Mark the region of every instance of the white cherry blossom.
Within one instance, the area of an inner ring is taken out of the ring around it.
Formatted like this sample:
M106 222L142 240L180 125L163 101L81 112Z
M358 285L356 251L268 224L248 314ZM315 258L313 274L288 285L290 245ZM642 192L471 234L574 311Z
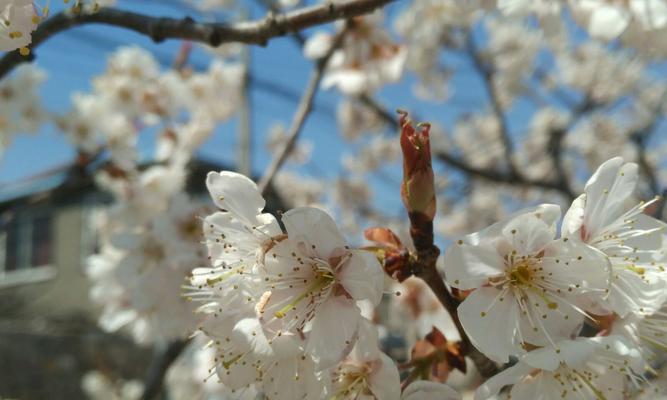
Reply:
M351 26L345 31L340 48L334 52L327 66L326 72L321 82L324 88L336 87L346 95L356 95L377 90L384 84L398 81L402 74L407 55L407 48L393 42L388 34L382 27L382 14L379 10L372 15L351 19ZM322 57L333 44L334 36L330 34L321 32L311 37L304 47L304 54L308 57L314 59Z
M630 314L624 318L615 318L609 330L610 334L623 336L627 341L638 349L646 363L660 362L662 354L667 348L667 308L664 303L662 308L649 315L644 315Z
M378 334L377 329L370 321L364 320L360 323L359 332L359 339L349 356L332 371L332 389L331 398L338 400L371 399L378 400L401 400L400 379L398 370L393 360L379 350L378 345Z
M192 290L188 295L203 303L199 310L217 319L236 318L229 321L220 323L231 324L228 329L233 329L235 323L241 318L255 316L255 304L260 301L262 294L257 275L259 262L267 247L274 244L275 239L283 234L276 219L270 214L262 212L266 203L259 192L255 183L248 178L238 173L224 171L219 173L211 171L207 177L206 184L213 201L221 210L206 217L202 223L211 267L193 269Z
M636 383L641 379L640 375L643 371L643 363L637 350L628 346L618 335L608 337L582 338L558 342L557 349L544 348L532 351L520 359L519 363L501 372L484 383L476 391L475 400L486 400L497 394L504 386L513 385L509 397L514 400L554 400L558 399L571 400L626 400L626 387L629 382Z
M525 347L531 345L555 347L555 342L575 335L583 320L584 315L578 303L577 295L586 292L604 293L608 285L608 274L607 261L601 253L581 243L565 239L555 240L557 221L560 215L560 208L555 205L546 204L516 214L481 231L467 236L453 244L445 255L445 274L448 284L462 290L474 289L458 308L459 318L472 343L490 359L500 362L508 362L509 356L521 353Z
M562 230L564 236L593 246L608 256L612 267L612 280L609 295L595 300L603 309L617 313L622 317L630 313L644 312L649 313L657 310L663 302L665 285L664 261L660 259L657 252L663 247L662 234L665 224L643 213L645 209L650 203L640 203L630 208L625 206L635 190L638 178L638 165L633 163L624 163L622 158L616 157L602 164L586 184L585 192L575 200L564 218Z
M321 368L333 366L351 350L356 338L361 315L355 301L368 300L376 306L380 301L383 289L384 274L376 258L372 253L360 250L350 250L330 215L320 209L303 207L290 210L283 215L282 220L287 232L287 238L276 243L266 251L260 271L261 280L269 296L261 311L264 320L271 325L278 323L280 332L300 335L306 333L306 351L314 356Z
M0 154L11 144L15 135L19 133L36 132L46 120L47 115L38 96L38 90L46 77L46 72L31 64L25 64L18 67L14 74L0 82L0 101L2 105L0 109Z
M0 51L10 51L21 48L21 53L27 55L29 52L26 47L31 43L31 35L40 19L32 0L2 0L0 3Z

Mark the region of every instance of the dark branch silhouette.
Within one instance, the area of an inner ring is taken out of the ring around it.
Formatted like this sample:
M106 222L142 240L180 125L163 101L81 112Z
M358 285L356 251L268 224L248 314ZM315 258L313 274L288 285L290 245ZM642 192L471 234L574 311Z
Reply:
M74 27L90 24L104 24L128 29L147 36L157 43L169 39L180 39L203 43L216 47L224 43L235 42L260 45L266 45L270 39L296 32L307 28L341 19L346 19L369 13L393 1L394 0L348 0L341 2L327 2L321 5L306 7L282 14L270 13L261 20L231 24L219 23L200 23L188 17L178 19L174 18L157 17L111 8L103 8L93 13L74 13L70 10L59 13L42 22L32 36L31 56L23 56L16 50L8 53L0 59L0 78L4 77L16 66L34 58L36 48L53 36Z

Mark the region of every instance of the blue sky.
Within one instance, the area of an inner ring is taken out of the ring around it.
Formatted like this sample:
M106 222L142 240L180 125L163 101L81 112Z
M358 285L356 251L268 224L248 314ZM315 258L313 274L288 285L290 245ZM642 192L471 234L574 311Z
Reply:
M48 111L59 113L69 110L71 93L78 91L89 91L91 78L105 71L107 57L121 46L138 45L152 52L165 68L169 67L181 44L178 40L169 40L157 45L144 36L118 28L102 25L89 25L69 30L54 37L35 50L37 65L48 72L48 78L42 89L43 102ZM258 81L278 86L290 93L289 98L279 95L262 85L257 85L252 88L253 173L260 176L272 158L264 148L264 138L275 122L288 126L312 69L312 63L303 57L300 49L291 37L272 39L267 47L251 46L252 62L251 74ZM409 110L423 120L437 123L450 132L458 118L467 113L476 113L490 105L481 79L466 56L450 52L443 56L443 62L457 71L450 82L451 97L445 102L422 102L415 97L411 89L416 77L407 72L401 82L387 86L374 96L391 111L399 108ZM0 159L0 184L16 182L54 167L69 163L74 157L74 150L53 124L48 124L36 135L17 135L13 143ZM307 175L333 177L342 172L341 155L355 152L360 144L346 142L339 135L335 117L336 107L342 97L334 90L320 91L315 100L315 111L310 115L301 137L315 144L311 161L298 171ZM203 21L224 18L220 15L202 14L186 6L179 0L118 0L118 7L155 16L181 17L188 15ZM236 140L237 122L235 118L221 125L198 153L201 157L234 166L236 159ZM383 170L383 175L392 177L388 180L369 176L369 181L385 201L388 213L395 214L402 212L398 196L385 196L390 193L397 193L401 167L397 165ZM516 141L528 126L534 105L519 99L508 114L509 128ZM252 19L262 18L266 13L258 0L248 0L242 3L248 7ZM202 50L196 50L190 59L196 68L205 68L211 58ZM389 6L387 20L392 23L395 15L409 2L404 0ZM150 155L152 138L149 134L140 138L141 150ZM53 13L64 7L61 0L52 0ZM315 28L304 32L308 36L318 29L331 29L331 25ZM478 43L487 40L479 29Z
M35 50L37 64L49 74L41 92L45 107L50 111L58 113L69 109L71 94L76 91L88 91L91 77L103 72L106 66L106 57L118 47L135 44L150 50L168 67L181 42L172 40L156 45L143 36L114 27L99 25L90 25L69 30L54 37ZM70 161L75 153L54 125L47 125L36 135L18 135L0 160L0 183L14 182ZM300 96L311 71L311 62L303 58L300 50L291 38L276 38L265 48L252 46L252 74L261 81L274 83ZM315 142L312 165L305 167L305 173L326 171L333 175L340 170L340 155L351 148L339 138L335 121L335 108L340 97L334 90L319 92L316 101L316 111L312 113L305 127L302 138ZM263 171L271 157L263 149L263 137L274 122L281 121L288 126L297 102L277 95L261 87L254 87L252 92L254 145L253 166L256 173ZM418 109L420 117L433 119L443 123L451 123L457 113L455 103L424 105L415 100L410 91L412 78L408 77L401 82L388 87L380 93L379 99L390 108ZM118 7L137 11L156 16L182 16L189 14L200 20L210 19L212 15L202 15L181 5L177 0L119 0ZM221 126L200 152L201 156L230 164L234 163L236 120ZM263 17L264 11L252 0L247 3L253 18ZM197 51L192 60L195 65L206 66L208 59L204 52ZM63 8L62 1L54 0L52 5L54 13ZM148 152L151 139L146 138L142 147ZM475 101L468 90L465 101ZM391 14L404 5L392 5ZM469 85L475 86L474 75Z

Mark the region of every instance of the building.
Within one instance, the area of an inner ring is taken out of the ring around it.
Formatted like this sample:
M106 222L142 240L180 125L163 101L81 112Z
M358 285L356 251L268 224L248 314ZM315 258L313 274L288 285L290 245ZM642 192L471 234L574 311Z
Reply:
M94 253L97 245L94 223L103 208L112 202L112 196L97 189L93 181L91 167L82 168L75 165L55 169L15 185L0 187L0 398L37 399L75 399L84 397L81 387L81 378L85 372L95 369L116 374L121 378L142 378L147 372L152 356L152 349L136 347L131 340L121 335L105 333L98 328L96 322L98 310L88 299L90 284L84 270L84 259ZM224 169L220 165L200 160L191 163L187 189L192 194L206 196L205 178L207 171Z

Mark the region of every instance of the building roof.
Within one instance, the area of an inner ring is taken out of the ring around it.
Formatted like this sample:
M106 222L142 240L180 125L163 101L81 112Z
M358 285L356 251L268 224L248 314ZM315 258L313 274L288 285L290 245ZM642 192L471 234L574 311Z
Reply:
M20 205L27 205L49 201L62 204L80 202L90 193L100 192L94 181L94 173L109 164L105 161L88 163L83 166L76 162L56 167L15 183L0 185L0 213ZM193 158L188 165L189 175L186 184L186 190L190 193L201 193L206 191L205 180L209 171L233 170L231 167L218 162L201 158ZM283 202L270 186L265 198L266 198L269 211L279 210L283 208ZM145 163L140 168L146 168L156 163Z
M48 199L58 202L67 202L79 200L85 195L99 190L95 185L93 176L95 172L109 164L105 162L91 163L83 167L75 163L71 163L53 168L18 182L0 185L0 212L19 204L30 204ZM191 161L188 167L190 171L187 183L187 191L192 192L200 192L205 190L204 182L206 174L210 171L218 171L231 168L222 164L208 160L197 158ZM140 168L147 168L154 163L145 163Z

